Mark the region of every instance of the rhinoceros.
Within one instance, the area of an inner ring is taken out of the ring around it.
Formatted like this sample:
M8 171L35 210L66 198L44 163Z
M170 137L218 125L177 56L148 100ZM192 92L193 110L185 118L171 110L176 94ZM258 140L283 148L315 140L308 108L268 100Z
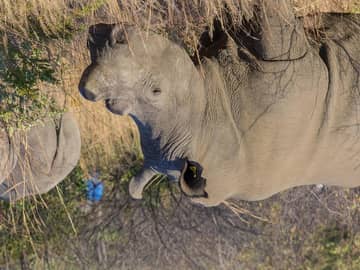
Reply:
M254 18L237 27L216 23L214 32L205 31L201 37L198 57L192 57L178 44L159 34L122 24L97 24L89 28L88 46L90 50L91 62L80 79L79 90L83 97L94 102L103 100L108 110L118 115L129 115L138 127L144 159L143 169L130 181L129 190L133 198L141 198L143 189L156 173L167 174L169 181L179 181L181 190L195 202L208 206L215 206L230 198L234 198L251 201L264 199L291 187L321 183L346 187L360 186L360 19L359 15L335 14L325 14L316 39L303 27L303 18L295 17L290 0L263 1L255 10Z
M54 187L67 176L76 165L80 157L80 152L81 142L79 129L76 121L70 113L64 113L58 121L48 119L42 124L37 125L33 127L22 136L15 133L11 138L4 129L0 129L0 200L15 201L28 196L45 193Z

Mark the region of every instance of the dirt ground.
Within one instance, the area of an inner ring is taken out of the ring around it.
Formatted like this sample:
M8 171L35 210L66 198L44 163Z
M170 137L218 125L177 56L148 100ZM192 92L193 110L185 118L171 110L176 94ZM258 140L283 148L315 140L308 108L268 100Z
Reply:
M131 200L125 190L119 190L115 184L113 189L108 191L103 201L94 207L90 213L84 217L85 224L76 241L72 240L68 243L70 253L59 257L63 261L69 259L65 269L71 266L75 269L205 269L360 269L360 188L349 190L333 187L308 186L295 188L278 194L267 200L256 202L233 201L228 204L212 208L206 208L192 203L177 190L176 185L171 189L162 190L156 187L149 191L143 201Z

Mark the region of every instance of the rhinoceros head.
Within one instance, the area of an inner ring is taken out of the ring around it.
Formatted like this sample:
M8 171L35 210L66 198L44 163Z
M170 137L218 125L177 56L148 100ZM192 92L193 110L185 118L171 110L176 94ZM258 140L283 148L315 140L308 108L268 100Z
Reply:
M192 141L192 136L201 123L200 116L204 107L203 88L203 81L200 74L187 54L184 50L163 36L153 33L145 33L134 28L117 25L100 24L90 27L88 45L91 56L91 63L83 73L79 86L80 93L87 99L93 101L104 100L108 110L118 115L128 115L135 121L140 133L141 145L144 156L144 166L142 170L130 183L130 194L136 198L141 198L142 190L156 173L166 174L170 180L178 180L185 165L185 159L189 153Z

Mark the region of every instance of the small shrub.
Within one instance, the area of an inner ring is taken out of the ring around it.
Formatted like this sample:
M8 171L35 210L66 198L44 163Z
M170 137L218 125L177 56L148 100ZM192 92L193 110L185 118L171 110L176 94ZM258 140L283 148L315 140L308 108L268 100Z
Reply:
M8 44L6 54L4 46L0 52L0 122L7 130L11 134L16 130L26 130L48 117L54 117L62 112L56 105L54 100L42 93L38 87L38 82L43 82L53 84L57 82L55 75L55 71L45 57L43 57L43 49L39 47L34 47L28 42L23 41L18 44L12 43Z

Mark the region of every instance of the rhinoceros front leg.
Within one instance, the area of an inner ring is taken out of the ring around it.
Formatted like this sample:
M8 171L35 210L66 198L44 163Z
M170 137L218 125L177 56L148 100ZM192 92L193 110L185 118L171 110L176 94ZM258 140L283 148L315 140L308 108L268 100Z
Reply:
M291 60L298 59L304 56L307 52L308 44L303 27L303 25L301 21L294 16L292 0L261 0L259 9L258 18L260 29L258 36L259 40L256 45L255 49L257 54L262 60L271 61Z

